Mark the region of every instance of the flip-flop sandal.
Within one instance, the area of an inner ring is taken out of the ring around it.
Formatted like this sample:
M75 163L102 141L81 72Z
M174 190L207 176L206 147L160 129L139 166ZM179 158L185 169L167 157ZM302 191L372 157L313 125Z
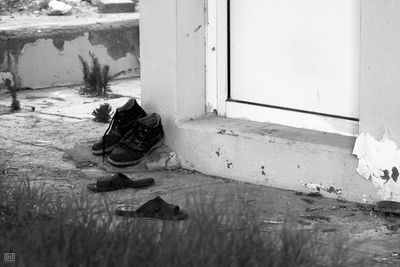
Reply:
M125 175L121 173L116 173L116 174L110 177L105 179L101 179L97 180L97 183L88 184L87 187L89 190L97 192L105 192L118 190L128 188L139 188L149 186L153 184L155 182L153 178L148 178L136 180L132 180L130 179Z
M121 216L137 218L150 218L170 220L182 220L187 218L188 214L181 211L179 206L168 203L158 196L153 199L148 201L137 209L135 210L132 209L132 206L124 206L116 208L116 215Z

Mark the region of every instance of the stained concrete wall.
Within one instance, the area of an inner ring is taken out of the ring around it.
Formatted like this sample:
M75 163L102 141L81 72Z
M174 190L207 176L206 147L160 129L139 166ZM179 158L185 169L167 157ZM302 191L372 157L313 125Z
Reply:
M242 125L238 131L229 119L217 120L210 115L209 119L192 120L206 115L205 98L205 73L206 33L205 28L207 11L204 0L147 0L142 3L140 27L142 70L142 105L150 112L157 112L162 116L166 138L166 144L176 151L183 167L211 174L233 179L288 189L307 190L307 186L320 185L328 196L337 197L341 194L346 198L358 201L367 201L376 200L372 184L359 177L355 171L357 162L349 147L336 149L336 145L316 145L311 142L292 140L300 134L290 133L293 138L278 137L282 141L277 142L268 138L268 134L248 133L250 125ZM259 130L260 126L255 127L255 131ZM278 131L274 128L271 132Z
M400 105L398 104L400 99L400 1L396 0L362 0L361 21L361 76L360 105L360 132L367 132L377 138L381 138L387 129L391 139L400 145Z
M140 76L140 65L138 60L140 56L139 41L139 30L138 19L129 21L87 25L79 25L58 27L54 26L43 29L33 27L28 30L24 29L9 29L0 31L0 76L12 75L14 80L18 87L42 88L63 85L77 84L82 82L82 73L78 54L89 60L89 51L93 52L99 59L101 64L108 64L110 68L110 75L119 78Z
M175 147L176 137L175 130L177 122L202 116L205 110L205 0L147 0L141 2L140 38L142 45L141 49L142 79L142 102L146 110L157 112L162 116L165 130L168 134L166 136L166 143L172 147Z
M357 159L352 153L353 139L350 145L337 151L342 144L316 145L311 141L298 140L299 134L295 131L289 131L290 137L278 136L279 142L270 143L273 132L259 137L257 133L247 136L248 128L251 124L241 127L243 134L235 132L234 126L228 133L229 121L209 119L190 121L205 115L205 90L206 16L207 12L205 0L146 0L141 4L142 84L142 103L146 110L160 113L163 119L166 136L166 144L178 153L182 166L206 173L245 181L289 189L299 190L308 187L321 188L330 196L333 187L334 192L341 191L343 197L350 200L371 202L383 199L400 200L400 180L394 168L386 173L384 169L377 170L376 178L384 181L380 183L360 174ZM375 151L393 151L393 157L400 159L400 125L397 118L400 113L397 103L397 88L400 84L400 18L398 14L400 3L396 0L362 0L361 5L360 109L360 130L379 138L386 131L394 142L383 142L383 149L358 143L357 155L360 162L367 162L362 156L368 155L363 148ZM331 139L320 133L319 141L327 142ZM373 156L367 160L375 160ZM400 160L398 166L397 172L400 168Z
M400 181L399 177L400 161L400 122L399 118L400 108L398 104L400 97L400 15L400 1L394 0L361 0L361 30L360 105L360 135L357 140L354 150L359 159L357 171L362 177L373 182L378 192L378 199L400 201Z

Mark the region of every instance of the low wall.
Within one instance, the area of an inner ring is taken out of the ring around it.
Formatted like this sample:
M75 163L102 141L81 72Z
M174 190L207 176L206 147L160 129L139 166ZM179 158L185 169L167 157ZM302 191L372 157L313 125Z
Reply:
M129 20L105 22L97 22L81 25L76 23L46 26L34 26L27 28L8 28L0 31L0 87L2 82L2 78L11 77L19 88L29 87L33 89L82 83L82 71L78 55L81 55L84 59L89 60L89 52L93 52L98 57L101 64L108 64L110 68L110 75L114 78L121 78L136 77L140 75L139 18Z

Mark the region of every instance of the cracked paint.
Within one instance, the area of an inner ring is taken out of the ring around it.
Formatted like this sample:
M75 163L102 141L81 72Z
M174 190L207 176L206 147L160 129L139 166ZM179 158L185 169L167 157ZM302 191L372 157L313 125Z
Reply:
M137 27L127 27L125 28L115 28L93 31L89 31L88 39L91 45L101 45L105 46L110 57L111 57L115 60L126 57L128 53L134 55L138 58L140 58L139 32L139 30Z
M373 184L379 189L378 193L378 197L384 200L400 201L400 183L398 182L400 163L400 150L396 143L390 139L386 132L379 141L368 133L361 133L357 139L353 150L353 154L356 155L359 160L358 166L356 171L364 178L368 180L372 180Z
M202 25L199 25L194 29L193 34L198 32L202 27ZM191 34L192 33L187 33L185 36L185 38L189 37Z
M320 192L323 191L327 193L339 195L343 194L342 193L342 188L336 188L332 186L324 186L320 184L310 183L304 183L304 186L308 189Z
M229 168L230 170L233 166L233 163L230 161L226 160L228 170Z
M96 25L87 27L81 26L74 28L51 28L41 31L31 30L26 32L22 32L17 30L0 30L0 72L7 72L11 73L16 86L22 89L24 86L35 87L44 87L56 85L62 85L70 83L76 83L81 81L81 76L79 68L76 68L78 60L72 60L77 58L78 54L88 51L97 50L96 54L102 62L110 61L106 63L111 66L112 74L125 72L124 76L130 76L133 69L135 74L140 73L139 27L130 25L118 25L118 27L106 27L102 28ZM42 61L53 57L58 59L52 61L58 63L57 68L49 71L45 71L47 62ZM32 76L45 77L48 79L40 82ZM37 46L39 51L32 52ZM64 72L60 72L60 69L68 69ZM27 61L23 59L28 57L31 58ZM29 71L21 71L26 68ZM99 51L105 48L105 51ZM30 69L34 69L33 73ZM70 51L75 51L74 54Z
M195 34L198 30L201 30L199 29L203 26L202 25L198 25L194 31Z
M397 168L395 167L392 168L392 173L391 177L396 183L397 181L399 176L399 172Z
M19 61L19 56L24 53L24 48L26 44L30 44L36 42L37 40L44 39L42 40L50 39L53 41L53 45L60 51L63 51L64 43L66 41L70 41L75 39L84 34L83 33L69 32L58 32L52 33L47 36L43 36L42 34L34 35L28 33L23 36L19 36L12 31L1 31L0 38L0 51L3 51L0 54L0 71L5 71L13 73L14 80L17 87L21 87L23 82L18 73L17 68Z
M217 132L217 134L227 135L230 136L237 137L240 135L238 134L237 134L231 130L228 131L224 129L219 129Z

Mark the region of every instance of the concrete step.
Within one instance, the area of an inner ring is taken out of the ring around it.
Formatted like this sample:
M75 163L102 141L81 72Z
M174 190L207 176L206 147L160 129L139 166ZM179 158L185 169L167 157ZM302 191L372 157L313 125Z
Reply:
M233 119L213 116L207 118L179 123L177 129L177 135L174 141L176 145L175 149L180 158L182 167L209 174L250 183L303 192L319 192L324 196L361 202L377 200L377 192L372 183L359 176L356 172L358 162L356 157L351 153L356 138L339 135L294 128L273 124L267 124L238 119Z
M85 18L56 21L59 18L36 20L31 25L11 23L1 25L0 36L0 84L3 77L12 77L18 87L43 88L66 85L70 85L82 83L82 69L78 56L81 55L84 59L89 60L89 52L93 53L98 57L101 64L106 64L110 66L110 75L116 78L138 77L140 73L139 20L139 14L135 13L129 16L122 14L118 17L104 13L101 18L96 16Z

